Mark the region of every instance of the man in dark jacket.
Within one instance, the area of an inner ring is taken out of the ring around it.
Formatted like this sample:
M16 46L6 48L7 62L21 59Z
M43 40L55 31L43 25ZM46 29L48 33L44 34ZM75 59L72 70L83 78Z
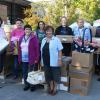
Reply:
M73 35L72 29L71 28L67 26L67 19L64 15L62 18L61 16L61 26L57 27L55 31L55 34L58 35ZM69 43L62 43L64 48L62 52L63 52L64 56L69 56L71 53L71 44Z

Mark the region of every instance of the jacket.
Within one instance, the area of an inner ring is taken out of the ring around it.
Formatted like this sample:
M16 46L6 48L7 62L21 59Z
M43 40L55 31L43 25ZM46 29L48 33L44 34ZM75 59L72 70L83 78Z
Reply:
M31 33L28 47L28 51L29 55L28 53L29 57L29 64L31 65L35 64L36 63L34 62L39 60L39 42L36 36L32 34ZM22 54L21 50L21 46L20 46L23 38L25 35L25 34L19 39L18 50L18 60L20 64L22 59L21 54Z

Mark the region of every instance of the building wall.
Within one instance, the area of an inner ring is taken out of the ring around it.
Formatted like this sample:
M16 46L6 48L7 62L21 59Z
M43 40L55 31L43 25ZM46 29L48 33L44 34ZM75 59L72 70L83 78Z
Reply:
M24 13L24 8L28 7L26 6L25 6L18 4L12 2L0 1L0 15L3 19L5 21L5 23L8 16L10 20L12 24L13 24L16 18L22 18L23 19L24 18L24 14L23 11Z

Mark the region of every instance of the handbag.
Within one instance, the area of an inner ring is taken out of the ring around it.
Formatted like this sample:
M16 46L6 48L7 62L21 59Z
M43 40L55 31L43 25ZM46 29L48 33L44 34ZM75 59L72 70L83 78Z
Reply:
M34 85L38 84L42 84L45 83L45 77L44 70L43 72L40 68L39 70L39 66L37 71L32 71L28 73L28 76L26 81L30 84Z
M9 44L9 43L6 39L2 38L0 38L0 54L6 49Z

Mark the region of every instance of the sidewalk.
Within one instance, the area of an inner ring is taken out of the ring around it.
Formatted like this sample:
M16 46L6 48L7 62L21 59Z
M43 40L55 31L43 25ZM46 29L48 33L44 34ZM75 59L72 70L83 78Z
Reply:
M47 94L44 90L45 89L39 89L34 92L27 91L23 91L23 85L22 87L21 83L17 83L11 82L5 83L1 89L0 87L0 100L99 100L100 98L100 82L96 81L97 77L98 76L94 76L92 82L90 91L88 96L82 96L74 94L66 93L68 92L61 91L55 96L51 96Z

